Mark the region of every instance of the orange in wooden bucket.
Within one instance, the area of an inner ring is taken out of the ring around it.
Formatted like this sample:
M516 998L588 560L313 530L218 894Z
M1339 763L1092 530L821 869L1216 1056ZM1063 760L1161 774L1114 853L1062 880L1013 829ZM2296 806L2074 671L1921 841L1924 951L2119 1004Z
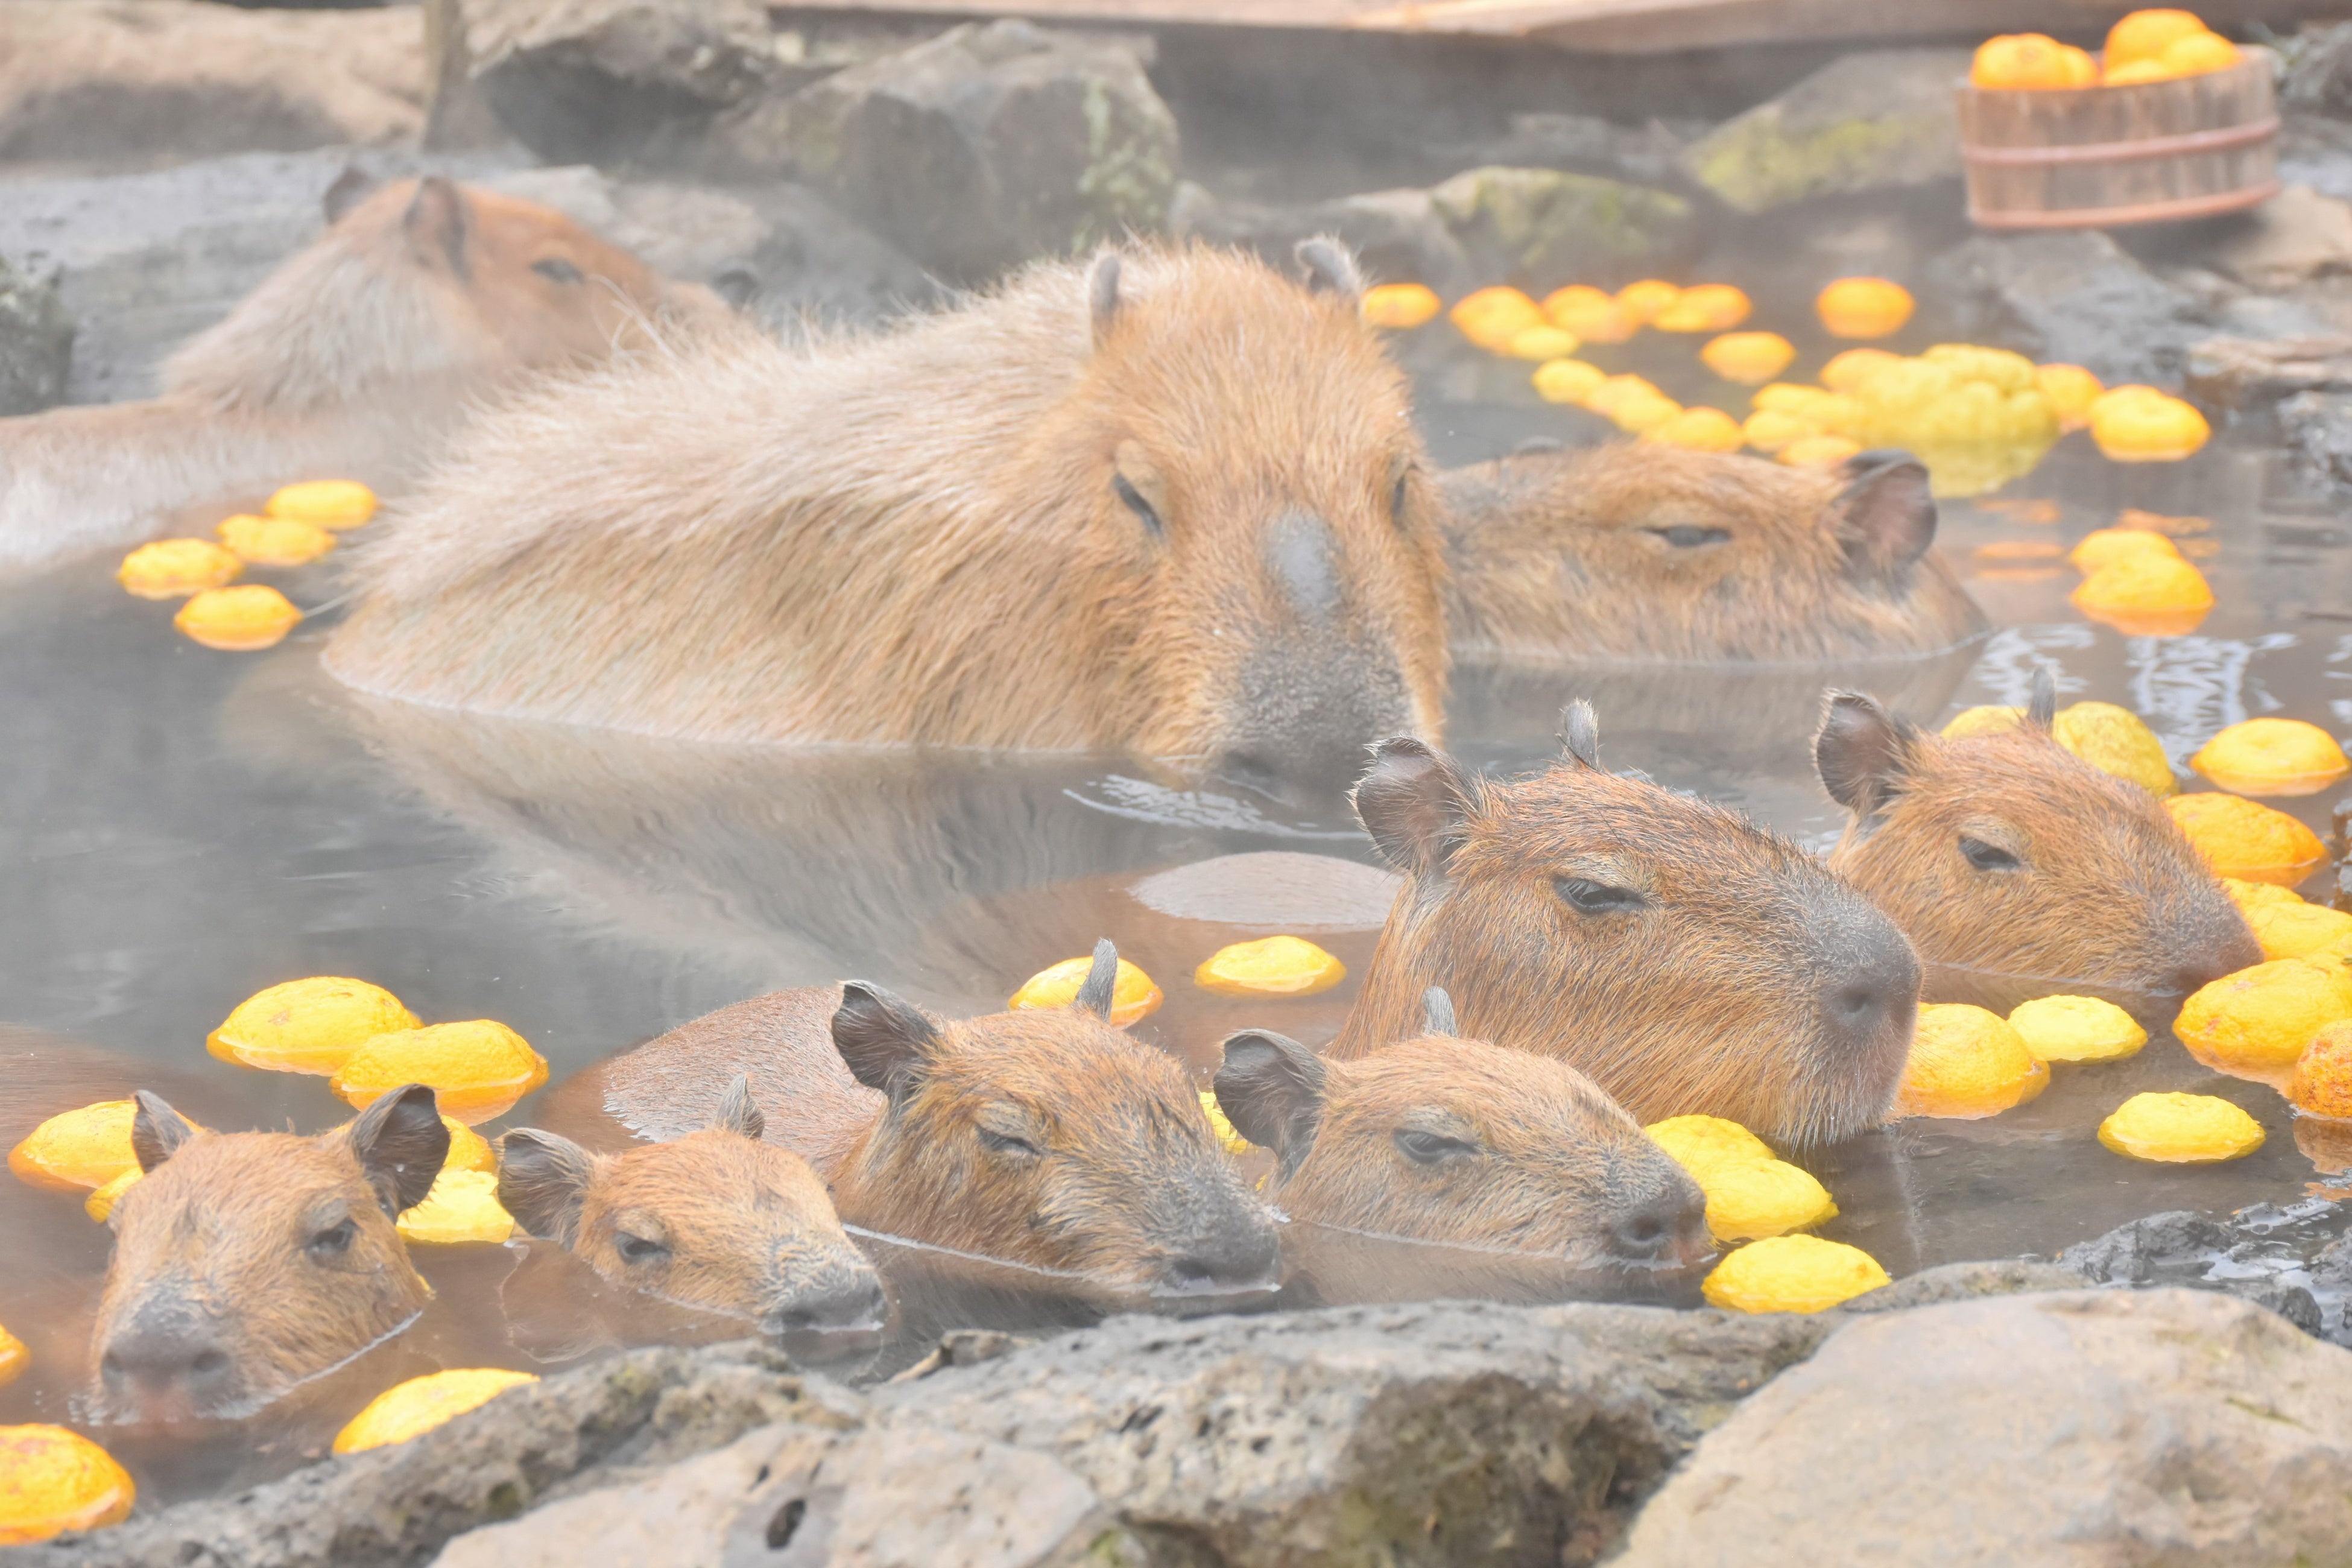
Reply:
M2210 31L2203 20L2189 11L2174 8L2147 8L2130 13L2113 24L2105 42L2105 60L2109 70L2137 61L2159 59L2176 41Z
M1969 79L1972 86L1990 89L2062 89L2089 84L2077 79L2077 67L2068 59L2065 47L2043 34L2031 33L1994 37L1978 48L1972 63Z

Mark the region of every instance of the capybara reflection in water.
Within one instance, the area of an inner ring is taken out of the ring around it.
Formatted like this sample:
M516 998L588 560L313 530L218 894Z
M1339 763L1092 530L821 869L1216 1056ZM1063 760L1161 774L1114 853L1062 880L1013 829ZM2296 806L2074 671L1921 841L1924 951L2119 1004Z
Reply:
M1351 1060L1325 1059L1281 1035L1252 1029L1229 1037L1214 1088L1220 1105L1244 1137L1275 1151L1277 1165L1266 1194L1293 1222L1284 1245L1328 1300L1386 1293L1402 1280L1380 1279L1384 1269L1345 1267L1384 1256L1393 1273L1409 1273L1412 1248L1353 1247L1354 1241L1433 1244L1438 1273L1475 1272L1491 1293L1608 1294L1685 1279L1712 1258L1702 1192L1597 1085L1561 1061L1454 1036L1451 1008L1437 991L1427 1032Z
M152 1093L137 1094L132 1143L144 1176L121 1195L110 1217L115 1244L92 1336L94 1411L104 1420L162 1423L244 1415L402 1328L422 1310L428 1295L394 1225L396 1215L424 1200L446 1158L449 1136L429 1088L413 1084L383 1094L347 1125L313 1137L262 1132L220 1134L199 1131Z
M633 1130L662 1135L681 1118L705 1119L738 1074L770 1110L765 1136L803 1154L828 1181L840 1218L853 1227L1028 1270L1042 1289L1104 1300L1236 1294L1272 1289L1277 1247L1272 1218L1231 1170L1183 1071L1171 1058L1111 1026L1107 1018L1118 957L1105 941L1072 1007L1008 1012L960 1022L942 1021L877 988L860 983L772 994L709 1015L583 1074L608 1113Z
M1613 444L1589 450L1533 452L1445 473L1448 630L1454 656L1466 663L1538 664L1573 658L1790 662L1917 655L1953 647L1988 630L1984 616L1932 546L1937 518L1925 468L1902 451L1866 451L1831 473L1801 470L1743 456L1696 452L1658 444Z
M1877 1122L1889 1105L1908 1050L1919 984L1919 963L1896 924L1801 848L1722 808L1601 767L1595 718L1580 700L1568 710L1562 757L1539 774L1513 782L1486 781L1411 739L1384 742L1354 795L1358 812L1384 858L1408 879L1389 915L1357 1005L1329 1051L1349 1059L1418 1032L1424 990L1437 984L1451 992L1465 1036L1563 1059L1586 1073L1644 1122L1692 1111L1730 1118L1782 1145L1833 1141Z
M888 334L790 352L751 332L549 389L489 416L353 568L356 605L326 653L331 671L362 690L446 706L705 739L1127 751L1298 777L1343 777L1380 735L1439 731L1445 666L1436 495L1411 419L1405 380L1360 318L1354 267L1336 244L1307 242L1302 285L1248 257L1203 248L1105 253L1088 265L1041 265L990 296Z
M523 1227L575 1253L610 1282L670 1301L751 1320L766 1333L877 1329L887 1306L876 1272L844 1233L823 1182L801 1156L761 1140L765 1121L740 1076L722 1099L715 1124L677 1140L599 1156L556 1134L530 1128L511 1130L501 1140L499 1200Z
M2065 986L2112 990L2125 1005L2169 1019L2172 1001L2213 979L2262 961L2249 924L2158 799L2139 786L2100 771L2064 750L2051 734L2055 687L2046 668L2036 673L2024 723L2013 730L1948 741L1890 714L1863 693L1832 692L1816 742L1816 761L1825 789L1851 816L1830 863L1896 920L1931 966L1930 994L1998 1002Z
M109 406L66 408L0 422L0 568L36 566L69 554L147 539L179 509L253 501L289 480L340 476L393 486L424 467L478 400L533 371L604 361L621 347L727 319L726 308L705 289L667 284L631 255L598 240L552 208L436 177L403 181L372 191L348 174L329 195L327 233L275 271L225 320L187 342L164 364L158 398Z

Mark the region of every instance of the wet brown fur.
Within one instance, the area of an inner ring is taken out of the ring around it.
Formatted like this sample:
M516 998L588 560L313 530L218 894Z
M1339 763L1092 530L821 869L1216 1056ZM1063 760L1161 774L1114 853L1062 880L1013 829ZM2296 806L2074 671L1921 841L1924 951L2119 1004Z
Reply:
M681 330L716 327L725 309L704 289L667 285L630 254L601 242L552 208L435 178L385 185L341 214L320 238L279 267L222 321L184 344L164 365L158 398L109 406L65 408L0 422L0 566L35 566L78 551L136 542L183 509L252 502L296 479L355 478L394 487L423 464L479 401L529 372L593 363ZM561 263L580 274L574 282L533 268ZM206 533L215 516L199 515L183 524Z
M543 392L487 421L354 568L358 605L328 649L328 668L355 688L419 701L692 738L1132 751L1176 757L1283 744L1282 718L1325 711L1339 745L1440 727L1444 667L1434 485L1425 477L1404 383L1342 290L1308 291L1244 256L1196 248L1131 252L1119 265L1115 315L1092 326L1085 266L1044 265L961 309L883 335L792 352L751 335ZM1329 524L1335 621L1312 626L1278 590L1267 563L1274 524L1294 508ZM1165 521L1160 541L1118 492L1120 480Z
M1454 658L1467 664L1545 664L1566 658L1791 662L1927 654L1979 637L1989 623L1932 546L1934 519L1922 469L1911 492L1908 475L1801 470L1748 457L1624 442L1585 450L1527 454L1445 473L1448 630ZM1677 527L1727 531L1730 538L1692 546L1671 543L1662 531Z
M2125 1005L2144 997L2168 1020L2172 1009L2159 1002L2262 959L2248 923L2158 800L2139 786L2100 771L2065 751L2040 724L1948 742L1848 693L1834 695L1819 745L1823 779L1851 816L1829 863L1896 920L1931 966L1930 994L1969 999L2013 977L2115 992ZM2013 857L2017 867L1979 870L1961 849L1964 837Z

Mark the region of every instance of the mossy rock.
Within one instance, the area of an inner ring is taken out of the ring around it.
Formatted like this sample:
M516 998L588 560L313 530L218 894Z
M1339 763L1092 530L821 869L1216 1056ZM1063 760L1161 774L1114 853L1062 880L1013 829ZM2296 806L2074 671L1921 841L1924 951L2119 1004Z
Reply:
M1600 176L1551 170L1489 166L1465 171L1431 190L1430 198L1458 242L1488 279L1499 277L1536 292L1569 282L1615 283L1675 268L1689 258L1696 236L1696 216L1689 201L1670 193Z
M1883 50L1847 56L1799 82L1781 95L1727 121L1684 151L1683 166L1692 179L1737 211L1753 214L1812 197L1874 191L1958 177L1963 172L1953 90L1969 67L1965 50Z

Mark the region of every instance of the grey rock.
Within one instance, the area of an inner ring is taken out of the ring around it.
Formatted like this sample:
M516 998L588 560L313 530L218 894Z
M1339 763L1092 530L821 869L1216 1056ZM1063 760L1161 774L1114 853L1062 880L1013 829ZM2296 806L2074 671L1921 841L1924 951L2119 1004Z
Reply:
M1626 126L1592 116L1557 112L1513 113L1507 134L1483 142L1442 144L1430 152L1432 159L1445 158L1454 167L1496 166L1557 169L1601 174L1635 184L1672 185L1685 182L1679 157L1686 142L1707 129L1654 120L1640 127Z
M1869 1314L1895 1311L1936 1304L2000 1296L2079 1289L2091 1281L2076 1270L2034 1259L2018 1259L1986 1262L1961 1262L1927 1269L1847 1300L1838 1309L1843 1312Z
M2021 352L2035 359L2084 364L2109 383L2134 382L2177 387L2190 344L2213 334L2220 313L2195 292L2157 278L2103 232L2081 231L2007 237L1978 236L1937 258L1927 269L1922 297L1936 302L1952 336Z
M2185 361L2184 383L2189 395L2205 407L2248 413L2265 408L2296 394L2316 390L2352 387L2352 335L2274 340L2219 336L2193 343Z
M1962 173L1952 89L1969 68L1967 51L1911 49L1857 52L1832 62L1778 96L1723 123L1685 149L1681 159L1687 176L1737 211L1752 214L1812 197L1881 190L1957 177Z
M1174 189L1179 139L1173 116L1153 90L1135 49L1129 45L1003 21L961 26L904 51L836 73L789 97L757 100L715 121L711 136L721 155L756 174L791 172L926 267L956 282L978 282L1034 258L1069 254L1131 232L1159 232Z
M2305 391L2285 398L2277 406L2277 417L2292 466L2304 483L2321 494L2352 499L2352 390Z
M2206 256L2207 266L2252 289L2277 291L2326 274L2352 271L2352 204L2317 193L2304 184L2294 184L2236 225L2231 226Z
M54 278L35 277L15 269L0 256L0 416L31 414L58 404L64 399L74 336L73 320L60 300Z
M2284 68L2279 86L2279 97L2283 109L2338 118L2352 118L2352 23L2307 28L2280 49Z
M1181 186L1170 211L1169 227L1174 235L1253 249L1276 268L1290 268L1297 242L1318 235L1335 235L1351 247L1368 279L1375 282L1422 282L1450 298L1478 285L1475 265L1428 191L1409 189L1367 193L1326 202L1287 206L1217 200L1201 186L1188 184Z
M2204 1273L2215 1255L2228 1247L2232 1238L2227 1226L2189 1211L2171 1211L2145 1217L2069 1248L2059 1256L2058 1264L2096 1283L2137 1284L2183 1282Z
M413 144L422 125L425 81L421 22L411 5L335 13L250 9L179 0L0 0L0 160L85 160L120 157L186 159L255 150L291 151L334 144Z
M472 79L502 124L527 145L551 161L608 163L649 154L676 153L719 112L776 85L778 60L763 8L751 0L470 0L465 7Z
M1672 273L1690 258L1697 238L1697 217L1690 203L1672 193L1592 175L1552 170L1491 167L1465 171L1430 190L1430 200L1466 254L1480 282L1507 280L1539 294L1570 281L1614 283L1654 273Z
M2352 1353L2305 1337L2268 1311L2209 1293L2168 1291L2045 1294L1957 1303L1855 1321L1805 1363L1781 1375L1714 1431L1643 1510L1617 1563L1622 1568L1811 1568L2196 1563L2200 1568L2345 1563L2352 1536Z

